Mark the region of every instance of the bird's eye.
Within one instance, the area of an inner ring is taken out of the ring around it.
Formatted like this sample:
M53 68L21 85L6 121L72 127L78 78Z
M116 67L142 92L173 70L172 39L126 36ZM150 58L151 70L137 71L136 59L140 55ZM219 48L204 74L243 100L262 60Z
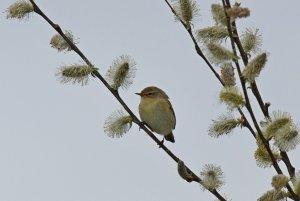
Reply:
M151 93L146 94L149 96L153 95L153 93L149 92Z

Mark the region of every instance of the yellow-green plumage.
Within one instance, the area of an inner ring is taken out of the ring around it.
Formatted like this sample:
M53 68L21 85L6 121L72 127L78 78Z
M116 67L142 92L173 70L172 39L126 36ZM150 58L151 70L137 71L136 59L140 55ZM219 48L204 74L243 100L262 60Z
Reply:
M150 129L159 134L164 135L165 139L172 142L176 142L175 141L172 131L175 127L176 123L176 118L171 104L168 99L168 95L160 89L156 87L148 87L141 91L143 92L137 94L141 96L141 101L139 105L139 113L142 121L148 125Z

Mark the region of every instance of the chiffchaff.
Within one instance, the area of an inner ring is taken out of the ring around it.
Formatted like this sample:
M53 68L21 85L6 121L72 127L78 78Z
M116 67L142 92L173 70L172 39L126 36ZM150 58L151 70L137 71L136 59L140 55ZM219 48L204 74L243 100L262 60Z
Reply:
M176 119L174 111L167 95L164 91L154 86L150 86L143 89L140 93L135 93L141 97L141 101L139 105L139 111L140 117L143 123L144 123L153 131L164 136L165 139L169 141L174 143L175 141L172 131L175 127L176 123Z

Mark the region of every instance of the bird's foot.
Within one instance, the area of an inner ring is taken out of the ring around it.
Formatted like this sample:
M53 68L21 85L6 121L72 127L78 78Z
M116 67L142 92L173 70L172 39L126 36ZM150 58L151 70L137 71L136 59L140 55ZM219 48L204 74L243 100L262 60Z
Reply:
M150 127L146 122L140 122L139 127L139 132L142 126L144 126L148 127L151 131L153 131Z
M139 127L139 132L141 128L141 127L146 125L146 123L144 122L140 122Z
M164 143L164 137L163 140L158 143L159 147L160 149Z

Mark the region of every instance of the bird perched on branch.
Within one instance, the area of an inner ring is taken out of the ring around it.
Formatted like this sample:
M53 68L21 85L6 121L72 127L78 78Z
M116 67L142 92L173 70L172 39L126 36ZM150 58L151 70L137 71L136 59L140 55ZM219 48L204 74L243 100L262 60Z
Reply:
M143 89L140 93L135 93L141 97L141 100L139 106L139 112L142 122L146 124L151 130L159 134L163 135L166 140L174 143L175 141L172 131L175 127L176 123L176 119L174 111L167 95L164 91L159 88L154 86L150 86Z

